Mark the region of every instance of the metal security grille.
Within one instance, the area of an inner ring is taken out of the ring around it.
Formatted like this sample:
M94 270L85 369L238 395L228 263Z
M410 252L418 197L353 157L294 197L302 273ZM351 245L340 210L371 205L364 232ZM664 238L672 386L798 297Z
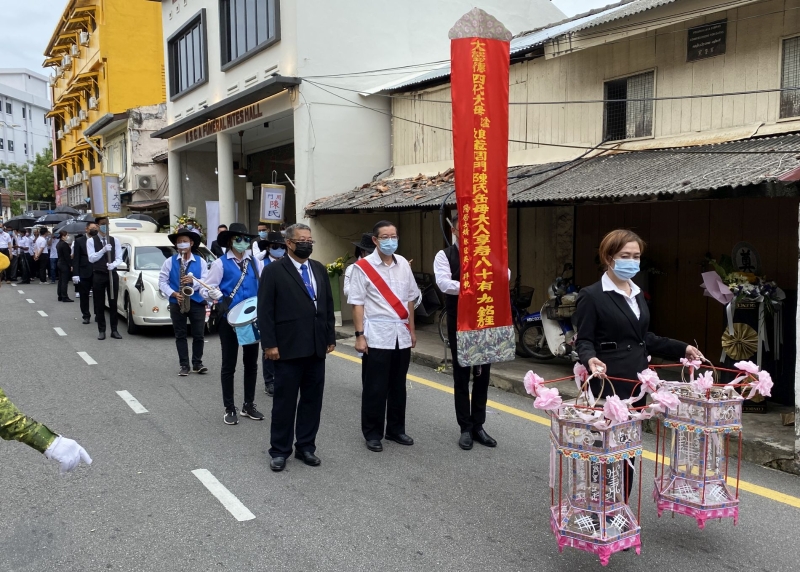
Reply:
M279 17L277 11L278 3L274 0L221 0L220 5L221 27L222 61L223 65L230 63L272 43L279 38Z
M605 83L605 100L618 100L605 103L605 140L619 140L651 136L653 132L653 100L641 101L645 99L652 99L654 95L654 72L649 72Z
M783 40L783 56L781 86L783 88L796 88L800 87L800 37ZM780 118L800 116L800 90L781 92L780 107Z

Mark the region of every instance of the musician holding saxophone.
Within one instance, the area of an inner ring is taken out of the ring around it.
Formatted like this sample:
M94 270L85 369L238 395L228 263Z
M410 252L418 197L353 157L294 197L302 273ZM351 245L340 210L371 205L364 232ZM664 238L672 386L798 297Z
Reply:
M200 295L201 282L206 281L208 272L207 264L199 255L195 256L193 250L200 245L201 237L194 232L186 229L182 229L167 237L177 247L178 253L165 260L159 275L159 289L169 300L169 309L176 340L176 346L180 363L179 376L188 376L190 369L190 363L187 338L187 317L191 328L191 335L193 340L191 361L193 373L206 374L209 369L203 365L204 337L206 306L205 299Z

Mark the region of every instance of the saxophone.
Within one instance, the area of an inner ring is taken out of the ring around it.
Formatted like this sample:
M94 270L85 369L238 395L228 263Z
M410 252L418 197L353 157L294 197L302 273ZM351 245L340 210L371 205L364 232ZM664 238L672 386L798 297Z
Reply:
M192 285L183 285L182 281L186 274L186 269L188 264L184 263L183 257L181 255L180 262L180 276L179 280L180 290L183 298L179 305L180 311L183 314L188 314L190 310L191 296L195 293Z

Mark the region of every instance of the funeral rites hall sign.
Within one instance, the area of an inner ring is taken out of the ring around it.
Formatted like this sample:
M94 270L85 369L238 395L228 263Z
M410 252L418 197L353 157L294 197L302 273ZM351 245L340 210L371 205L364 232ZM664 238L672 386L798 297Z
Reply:
M515 338L510 306L507 252L507 192L509 93L509 50L512 34L496 19L476 7L460 19L450 31L454 160L459 229L458 241L461 275L457 328L457 354L460 365L467 366L514 360Z
M727 26L727 19L718 21L690 28L687 35L687 62L691 62L716 56L725 54L726 50Z
M263 114L260 108L260 103L256 103L207 122L202 125L191 129L185 133L185 143L189 143L204 138L222 131L228 130L262 117Z

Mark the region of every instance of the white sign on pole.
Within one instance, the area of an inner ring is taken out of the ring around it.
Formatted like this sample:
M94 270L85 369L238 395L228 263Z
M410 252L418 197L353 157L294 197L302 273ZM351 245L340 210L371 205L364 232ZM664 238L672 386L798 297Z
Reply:
M117 217L121 216L121 196L118 176L111 174L92 175L90 182L90 201L92 213L98 216L102 216Z
M270 224L284 222L285 195L286 189L283 185L261 184L261 199L260 222Z
M190 218L195 218L196 216L196 210L197 210L195 206L189 206L187 209L187 216Z

